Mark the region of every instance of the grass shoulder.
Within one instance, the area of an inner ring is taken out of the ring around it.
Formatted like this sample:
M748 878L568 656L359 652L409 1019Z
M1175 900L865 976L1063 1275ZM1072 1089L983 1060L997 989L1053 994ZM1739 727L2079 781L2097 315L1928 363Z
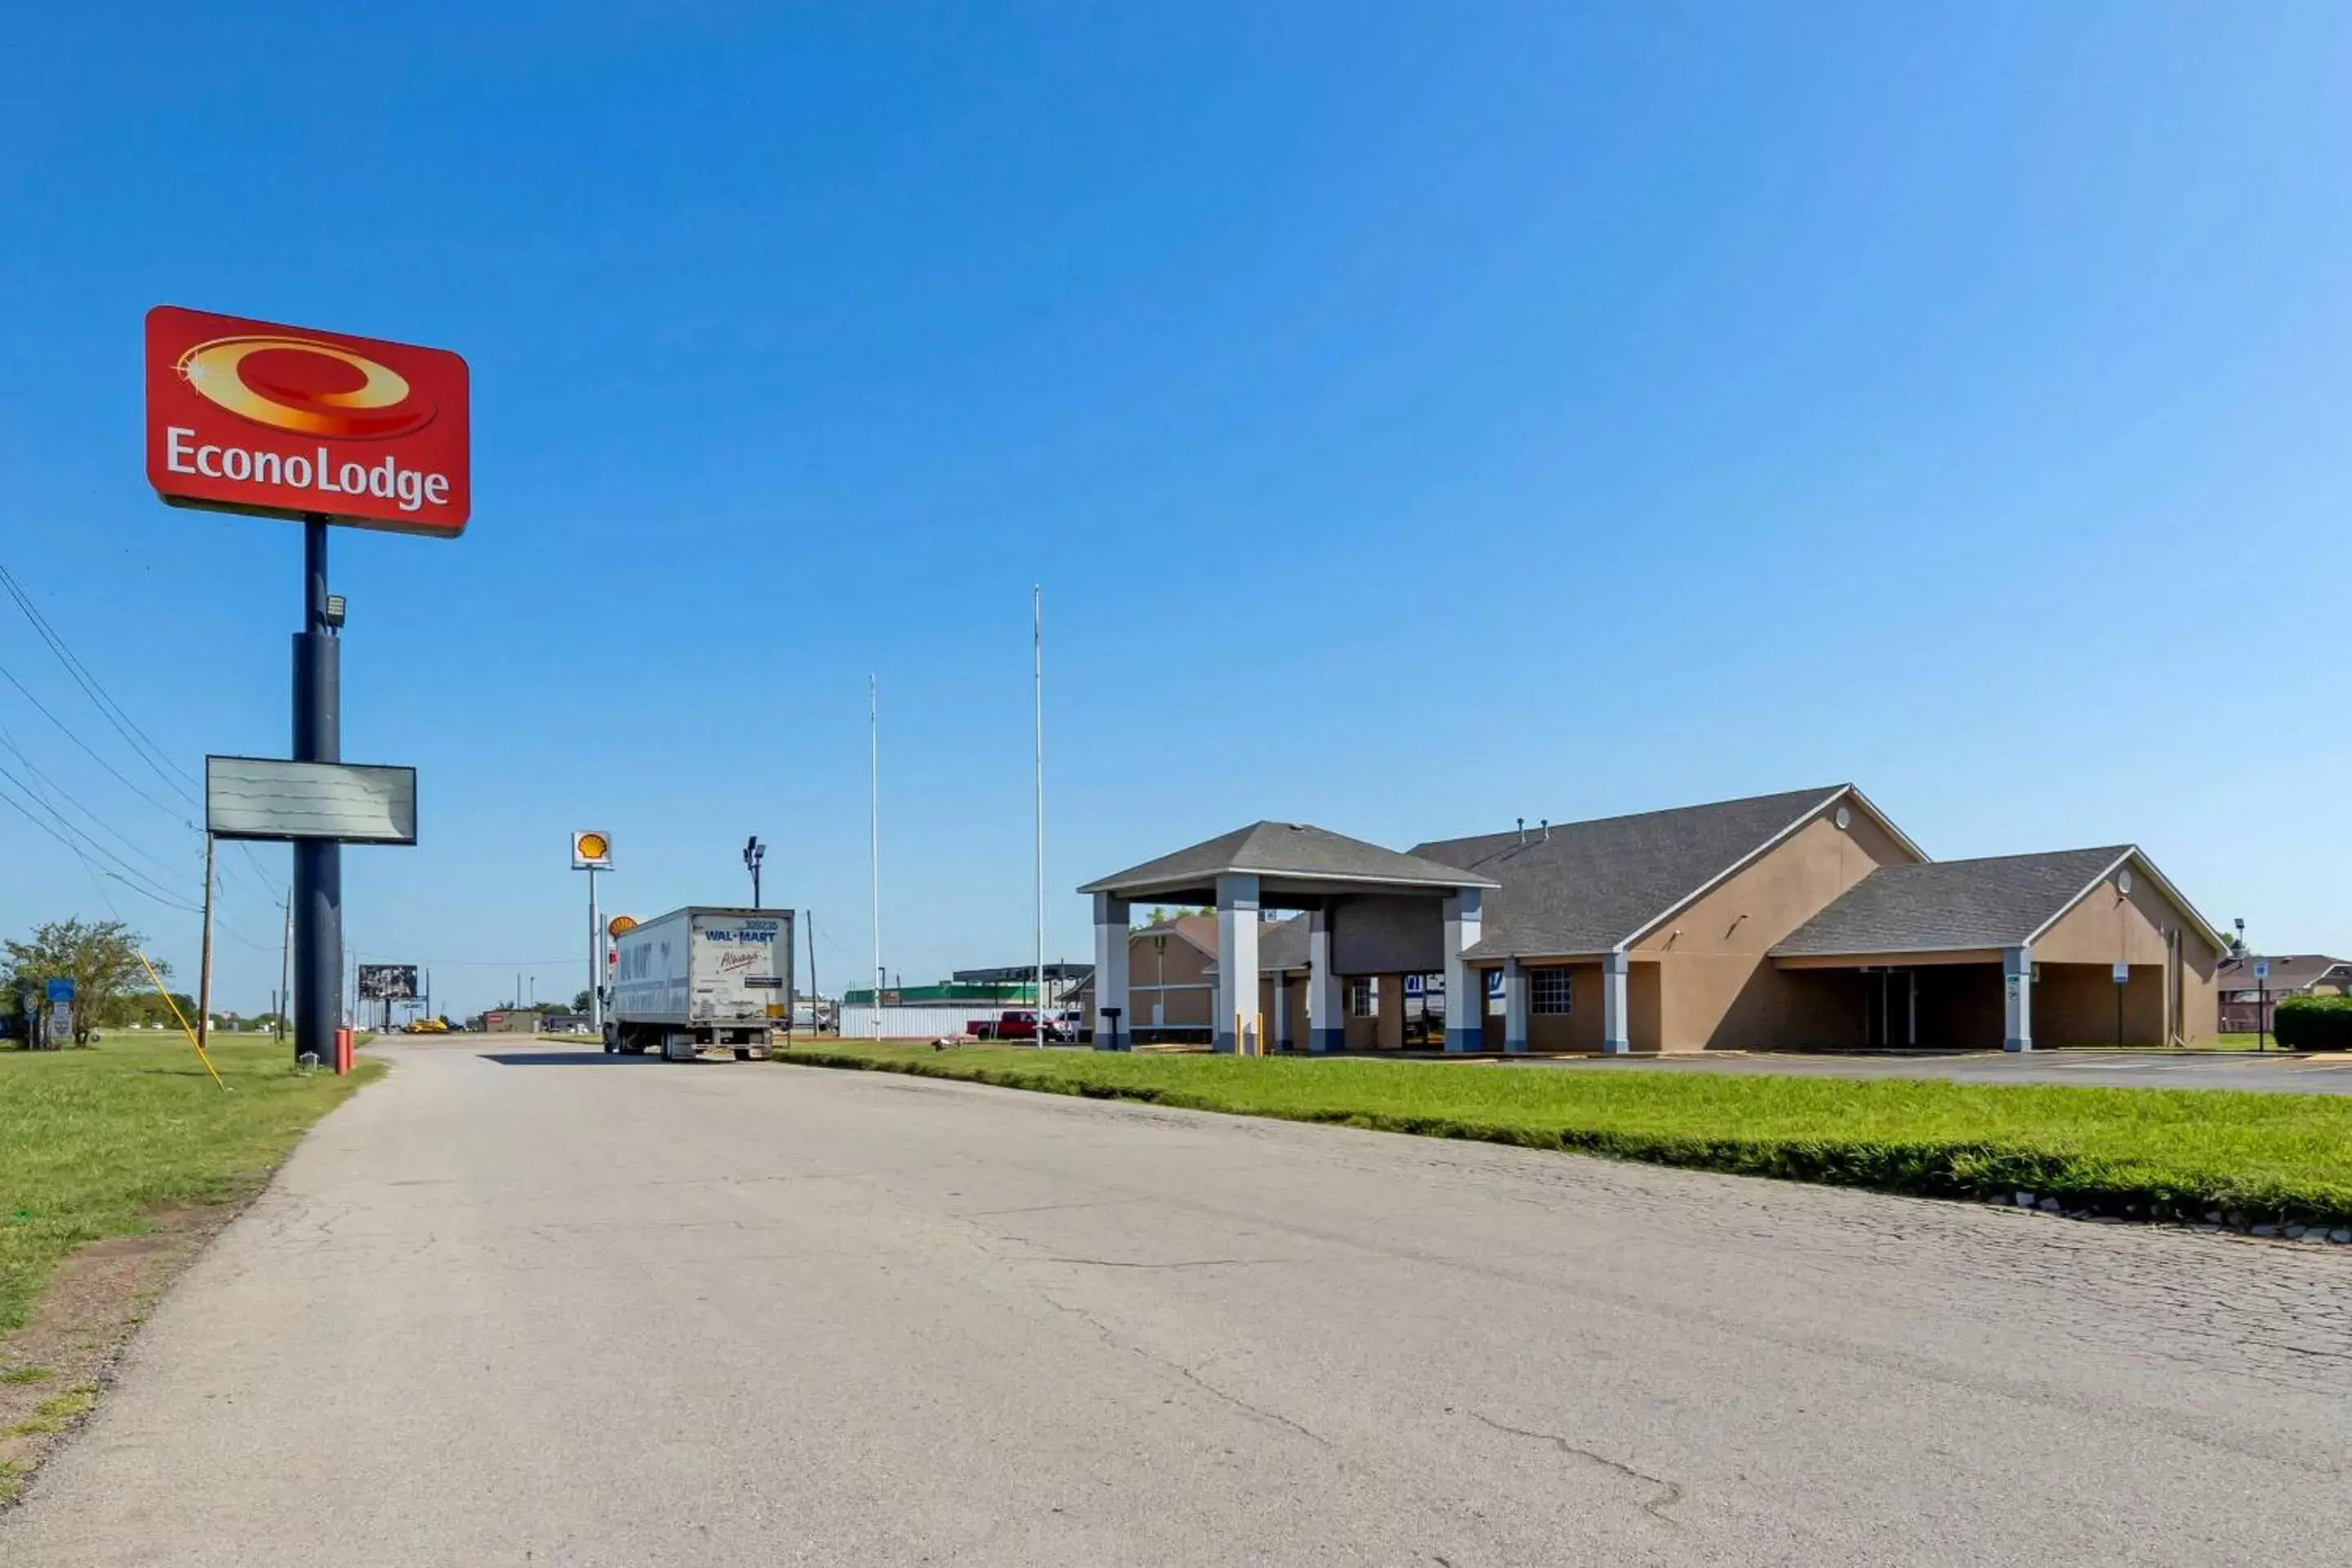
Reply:
M104 1035L89 1048L58 1052L0 1052L0 1334L20 1326L50 1268L68 1251L87 1242L138 1232L157 1209L219 1202L238 1194L279 1163L310 1124L383 1068L369 1062L349 1079L297 1068L269 1037L215 1036L212 1054L229 1089L215 1086L182 1037L150 1031Z
M1931 1196L1991 1199L2031 1191L2071 1208L2136 1218L2352 1225L2352 1097L1741 1075L1547 1072L1438 1063L1113 1055L1080 1051L845 1045L778 1053L784 1062L897 1071L1024 1089L1558 1150Z

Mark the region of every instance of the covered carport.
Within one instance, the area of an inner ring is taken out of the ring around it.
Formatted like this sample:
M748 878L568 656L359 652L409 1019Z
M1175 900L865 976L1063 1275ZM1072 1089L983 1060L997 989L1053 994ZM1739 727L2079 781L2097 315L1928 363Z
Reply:
M2135 846L2116 846L2053 853L1885 867L1872 873L1774 947L1769 955L1787 994L1785 1047L2032 1050L2037 1046L2184 1044L2206 1032L2222 940Z
M1345 1049L1347 1006L1343 981L1376 977L1401 996L1404 975L1442 972L1445 978L1445 1047L1452 1051L1475 1051L1482 1044L1479 990L1462 953L1480 937L1482 896L1498 885L1487 878L1300 823L1264 821L1086 884L1077 890L1093 897L1096 940L1095 1040L1101 1048L1130 1029L1129 961L1131 911L1135 903L1210 905L1217 914L1213 1050L1264 1048L1297 1037L1297 1021L1286 1016L1294 988L1279 983L1269 991L1277 1016L1265 1018L1260 1012L1263 920L1272 911L1306 913L1307 1048L1318 1054Z

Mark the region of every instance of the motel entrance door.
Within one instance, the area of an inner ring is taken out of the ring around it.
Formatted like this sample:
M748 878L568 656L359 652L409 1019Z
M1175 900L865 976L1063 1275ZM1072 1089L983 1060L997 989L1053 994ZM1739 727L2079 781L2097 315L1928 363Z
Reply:
M1904 969L1865 968L1862 973L1866 997L1865 1046L1874 1048L1907 1048L1918 1044L1918 1004L1916 971Z

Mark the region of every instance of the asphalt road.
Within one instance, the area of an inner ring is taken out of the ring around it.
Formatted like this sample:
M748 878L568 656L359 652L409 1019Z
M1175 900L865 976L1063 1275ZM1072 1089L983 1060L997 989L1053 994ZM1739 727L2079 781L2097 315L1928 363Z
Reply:
M1744 1054L1699 1053L1617 1058L1570 1056L1513 1058L1507 1066L1602 1071L1650 1070L1862 1078L1933 1079L1961 1082L2215 1089L2352 1095L2352 1058L2337 1055L2308 1057L2286 1053L2209 1052L2121 1052L2072 1049L1940 1056Z
M394 1046L395 1074L333 1115L157 1311L94 1422L0 1524L0 1563L84 1565L896 1564L1846 1564L2342 1563L2352 1494L2352 1249L2296 1247L1439 1142L763 1064L671 1064L516 1046L504 1064L467 1046Z

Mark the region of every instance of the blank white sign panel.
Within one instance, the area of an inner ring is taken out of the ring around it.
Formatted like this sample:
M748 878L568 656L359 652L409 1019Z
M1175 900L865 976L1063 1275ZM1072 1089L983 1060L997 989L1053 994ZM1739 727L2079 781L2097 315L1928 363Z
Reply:
M225 838L413 845L416 842L416 777L415 768L218 756L206 757L206 807L208 830Z

